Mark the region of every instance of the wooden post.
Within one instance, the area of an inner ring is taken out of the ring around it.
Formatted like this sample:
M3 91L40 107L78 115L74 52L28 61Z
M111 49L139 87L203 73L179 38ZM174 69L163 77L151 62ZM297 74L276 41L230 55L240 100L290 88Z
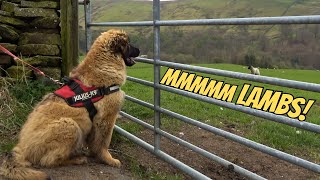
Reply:
M78 26L78 0L60 0L61 14L60 13L61 25L61 35L62 45L61 49L62 57L62 77L64 76L68 76L70 71L76 66L78 65L79 59L79 47Z

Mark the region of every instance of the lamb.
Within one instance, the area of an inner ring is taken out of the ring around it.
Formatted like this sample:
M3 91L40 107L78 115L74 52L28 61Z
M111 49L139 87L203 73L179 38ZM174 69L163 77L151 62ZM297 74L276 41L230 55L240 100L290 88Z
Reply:
M250 68L251 74L257 75L261 75L260 74L259 68L256 68L250 65L248 68L249 70Z

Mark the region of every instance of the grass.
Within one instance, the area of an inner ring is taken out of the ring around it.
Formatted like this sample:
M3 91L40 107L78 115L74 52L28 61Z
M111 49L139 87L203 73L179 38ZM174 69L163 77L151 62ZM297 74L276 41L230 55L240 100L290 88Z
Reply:
M168 180L166 179L173 180L181 180L184 178L180 175L173 174L175 175L159 172L155 172L149 168L140 165L134 158L130 158L129 161L130 167L129 167L131 171L135 176L136 178L141 179L159 180Z
M12 150L17 142L15 140L11 142L4 141L1 143L0 144L0 153L3 152L8 152Z
M34 105L41 100L42 96L48 92L51 92L58 87L54 85L47 85L34 81L30 81L21 79L14 82L9 82L3 78L0 78L0 126L0 136L1 140L0 145L0 152L7 152L12 149L16 142L18 133L22 125L26 119L28 114L32 111Z
M54 91L57 87L56 85L51 85L43 84L37 81L28 81L24 79L21 79L14 82L10 82L3 78L0 78L0 148L0 153L8 152L11 151L17 142L17 136L20 129L22 125L25 121L28 115L32 110L36 103L39 102L44 94ZM129 168L135 178L139 179L143 179L164 180L164 179L177 180L183 179L181 175L178 175L154 171L152 168L141 166L137 160L133 158L128 159ZM135 144L117 133L114 133L112 140L112 144L123 143L128 144L132 146L136 146ZM144 129L140 126L125 122L120 125L128 131L134 133ZM79 58L83 61L83 56ZM142 111L140 115L144 115Z
M268 121L263 119L210 104L162 91L161 94L161 107L165 108L222 129L229 125L234 125L236 129L240 130L245 137L258 142L292 154L305 157L316 163L320 162L320 156L319 151L320 147L319 134L312 133L285 125ZM56 87L44 85L40 83L29 81L19 81L14 84L8 82L1 85L0 90L1 95L0 108L1 112L0 119L0 137L2 140L0 143L0 152L5 152L10 151L15 144L17 133L34 105L38 102L45 93L53 91ZM320 124L319 116L320 112L319 106L320 94L316 93L293 89L235 79L197 73L197 75L204 75L216 80L222 80L228 83L241 86L245 83L250 83L257 86L259 85L272 90L280 90L284 92L293 94L296 97L302 97L316 99L317 103L312 108L307 116L307 122L312 122L316 124ZM262 75L309 82L320 84L320 72L311 70L270 69L261 69ZM122 89L129 95L153 104L153 89L142 85L127 81L125 85ZM153 111L147 108L140 106L129 101L126 101L123 108L124 111L153 125ZM181 179L181 177L175 175L171 176L167 174L145 172L147 171L133 160L130 168L137 177L153 179ZM137 63L136 65L127 69L128 75L150 81L153 81L153 69L152 65ZM162 128L171 131L179 131L183 123L166 115L162 115ZM239 72L248 73L246 67L237 65L223 64L197 64L197 65L206 67L229 70ZM119 122L120 126L132 133L137 133L144 129L134 122ZM113 140L123 142L130 143L129 141L115 133ZM161 77L165 72L167 67L161 67Z
M161 107L165 108L170 110L206 123L221 128L231 124L243 132L245 137L258 142L289 153L297 153L303 156L309 156L308 158L318 162L320 161L319 155L320 143L319 139L320 135L285 125L273 122L243 113L202 102L163 91L161 91ZM320 94L312 92L253 82L210 75L210 76L199 73L195 73L198 75L203 75L212 79L226 82L235 85L241 86L245 83L249 83L256 86L261 86L267 89L281 91L292 94L295 97L304 97L307 99L315 99L316 101L307 115L306 121L320 125L319 114L320 116L320 110L319 106ZM273 69L261 69L261 74L268 76L310 82L320 84L320 72L309 70ZM153 104L153 89L142 85L127 81L125 86L122 89L129 95ZM138 63L138 64L128 69L128 75L153 82L153 69L152 65ZM139 105L135 105L127 100L123 109L130 114L141 119L145 119L149 120L153 118L153 111ZM245 66L225 64L202 64L199 66L249 73ZM164 129L178 130L181 123L168 116L162 115L162 124ZM164 74L167 68L163 67L161 70L161 76ZM301 153L301 147L303 147L303 153Z

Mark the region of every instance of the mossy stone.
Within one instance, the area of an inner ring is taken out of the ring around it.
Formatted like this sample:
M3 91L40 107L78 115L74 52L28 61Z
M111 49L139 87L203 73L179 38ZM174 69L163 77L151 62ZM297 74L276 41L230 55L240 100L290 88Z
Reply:
M61 69L59 68L41 68L41 71L45 73L48 76L54 79L55 80L60 80L61 76ZM49 79L42 76L38 74L34 74L36 75L36 79L39 80L43 80L48 81Z
M12 78L19 79L20 79L24 77L31 78L33 75L33 71L27 67L23 66L12 66L7 69L6 70L8 75L6 75Z
M38 55L33 57L28 58L24 58L23 60L28 63L34 66L51 67L60 67L61 65L62 58L61 57L53 56L42 56Z
M7 55L0 55L0 65L5 65L3 66L9 67L12 63L13 58L11 56Z
M56 10L52 9L34 8L16 8L14 11L14 15L18 17L51 17L58 18L58 14L57 14Z
M52 34L38 33L24 33L20 35L19 42L18 44L20 45L31 44L42 44L57 45L61 45L61 39L60 35L56 34Z
M34 33L38 33L53 34L60 34L60 30L56 28L54 29L46 29L32 28L31 28L24 29L24 32Z
M38 2L28 1L21 1L21 7L25 7L38 8L48 8L55 9L59 8L60 4L59 2L49 1L42 1Z
M0 15L0 23L7 24L19 27L27 27L28 25L28 24L21 20L13 17L8 17Z
M4 43L0 43L1 47L2 46L12 53L16 53L17 51L16 52L17 48L17 45L16 44ZM0 54L3 54L2 50L1 52L0 50Z
M14 14L6 11L0 10L0 15L5 16L12 16Z
M38 28L46 28L51 29L49 28L54 28L58 27L59 23L60 23L60 19L57 17L39 17L35 19L29 24L32 26Z
M36 44L29 44L25 45L22 45L18 46L17 50L23 55L26 56L37 55L41 55L56 56L60 55L60 50L58 46L56 45L37 44Z
M21 0L7 0L7 1L15 3L21 3Z
M44 0L25 0L27 1L31 1L40 2ZM60 0L45 0L47 1L60 2Z
M18 30L17 30L14 28L8 25L2 24L0 24L0 36L4 37L3 38L3 39L7 39L11 41L14 41L18 39L19 37Z
M1 10L11 13L13 13L17 8L18 10L18 4L13 3L9 2L3 1L1 6Z

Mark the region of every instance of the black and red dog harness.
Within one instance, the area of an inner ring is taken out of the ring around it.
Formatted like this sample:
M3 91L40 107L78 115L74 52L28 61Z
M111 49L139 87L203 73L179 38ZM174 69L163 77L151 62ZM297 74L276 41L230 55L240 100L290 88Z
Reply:
M94 105L94 103L100 100L106 95L119 91L120 87L117 85L115 85L107 87L99 87L99 88L92 86L93 87L88 87L84 85L83 84L80 80L76 79L70 79L66 77L63 79L65 83L66 84L59 89L54 92L54 94L64 99L67 103L69 105L73 107L85 107L87 110L89 114L90 119L93 120L94 116L97 114L97 110Z

